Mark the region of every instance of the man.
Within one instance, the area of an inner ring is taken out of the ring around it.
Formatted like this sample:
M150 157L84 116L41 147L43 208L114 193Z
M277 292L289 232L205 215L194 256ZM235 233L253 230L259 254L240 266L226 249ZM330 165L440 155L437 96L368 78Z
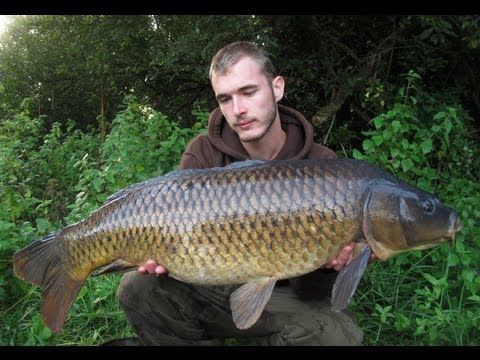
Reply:
M229 296L239 286L198 286L177 281L168 276L168 270L150 260L136 272L131 272L124 275L118 290L119 301L139 339L144 345L222 345L225 338L246 338L250 344L267 345L360 345L363 337L363 332L346 312L335 313L330 308L329 295L337 272L351 260L353 244L347 244L337 258L329 262L325 268L295 279L279 282L273 292L271 298L257 323L247 330L240 330L234 325L229 306ZM264 50L249 42L236 42L221 49L212 60L210 71L210 79L219 107L210 114L208 133L199 136L189 144L181 159L180 169L224 166L233 162L250 159L277 159L332 158L337 157L333 151L313 141L313 128L299 112L277 103L283 98L285 82L278 74ZM144 275L145 273L156 274L161 276Z

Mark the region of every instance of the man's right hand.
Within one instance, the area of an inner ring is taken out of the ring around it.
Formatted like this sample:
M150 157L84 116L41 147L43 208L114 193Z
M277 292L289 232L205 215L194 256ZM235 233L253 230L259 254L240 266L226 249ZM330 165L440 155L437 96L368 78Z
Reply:
M138 271L145 274L154 274L159 275L168 273L168 270L161 265L157 264L154 260L150 259L143 265L139 266Z

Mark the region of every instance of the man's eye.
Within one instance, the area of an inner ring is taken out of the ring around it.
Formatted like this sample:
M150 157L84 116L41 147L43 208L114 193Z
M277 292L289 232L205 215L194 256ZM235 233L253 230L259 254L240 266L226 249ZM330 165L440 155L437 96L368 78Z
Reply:
M218 102L222 104L224 104L228 102L230 100L227 98L220 98L222 99L218 99Z

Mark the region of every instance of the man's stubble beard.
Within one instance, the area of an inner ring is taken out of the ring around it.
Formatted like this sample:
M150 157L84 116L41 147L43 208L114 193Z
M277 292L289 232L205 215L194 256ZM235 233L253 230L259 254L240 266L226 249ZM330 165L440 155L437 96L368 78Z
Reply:
M248 143L258 141L262 139L270 130L273 124L278 113L278 108L276 105L276 103L274 99L273 104L275 104L271 110L266 114L266 117L270 119L270 120L267 126L263 132L253 137L245 139L241 138L241 142Z

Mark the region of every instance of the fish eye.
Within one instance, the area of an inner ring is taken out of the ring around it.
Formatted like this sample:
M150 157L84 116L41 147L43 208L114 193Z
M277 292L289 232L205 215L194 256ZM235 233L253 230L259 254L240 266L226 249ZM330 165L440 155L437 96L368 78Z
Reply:
M434 213L433 212L435 208L435 204L433 200L429 198L426 198L421 201L421 205L424 211L428 214Z

